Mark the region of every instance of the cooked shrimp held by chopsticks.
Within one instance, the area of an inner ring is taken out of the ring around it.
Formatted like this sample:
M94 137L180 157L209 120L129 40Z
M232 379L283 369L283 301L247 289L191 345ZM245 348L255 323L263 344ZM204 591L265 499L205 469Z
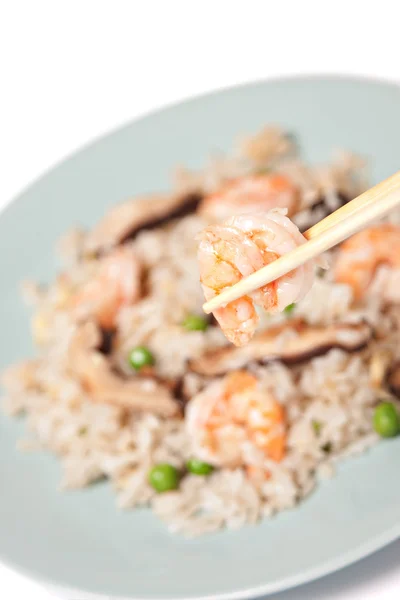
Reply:
M199 236L200 240L198 254L200 273L200 279L207 301L219 294L225 289L237 283L242 279L302 244L306 241L295 224L285 215L285 211L276 209L264 213L231 217L221 225L208 226ZM237 346L246 344L254 334L259 319L255 304L270 312L281 312L289 305L302 299L312 286L314 278L314 264L309 262L279 279L268 284L243 297L217 309L214 314L227 338Z

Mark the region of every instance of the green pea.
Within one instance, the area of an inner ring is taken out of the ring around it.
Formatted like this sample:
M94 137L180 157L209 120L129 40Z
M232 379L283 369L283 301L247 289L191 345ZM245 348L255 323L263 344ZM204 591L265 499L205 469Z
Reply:
M286 306L284 310L285 314L290 315L294 310L296 305L297 304L293 303Z
M393 437L399 434L400 428L400 422L398 413L394 405L390 402L381 402L376 408L373 417L373 423L375 431L382 437Z
M133 369L138 370L145 366L150 366L154 364L154 358L150 350L145 347L139 346L132 349L129 355L129 362Z
M214 469L214 467L208 463L207 463L195 458L192 458L187 461L186 467L187 465L187 470L193 474L198 475L202 475L202 476L211 474Z
M179 484L179 474L177 469L173 466L169 464L165 463L163 464L159 464L153 467L150 471L148 477L149 482L152 487L159 493L161 493L177 489Z
M208 326L208 322L206 318L202 316L193 314L187 316L184 320L182 324L187 330L192 331L203 331L207 330Z

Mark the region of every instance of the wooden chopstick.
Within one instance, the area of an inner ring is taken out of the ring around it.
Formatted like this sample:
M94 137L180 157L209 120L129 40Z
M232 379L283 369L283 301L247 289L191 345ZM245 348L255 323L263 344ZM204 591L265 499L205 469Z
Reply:
M308 230L304 235L309 241L255 272L213 298L203 305L204 312L209 313L275 280L333 247L382 216L400 204L400 170L397 173L368 190L327 217Z
M347 218L374 202L378 201L393 191L400 186L400 171L371 188L361 194L329 215L318 223L309 229L303 234L308 240L321 234L326 231L332 226L340 222L343 218Z

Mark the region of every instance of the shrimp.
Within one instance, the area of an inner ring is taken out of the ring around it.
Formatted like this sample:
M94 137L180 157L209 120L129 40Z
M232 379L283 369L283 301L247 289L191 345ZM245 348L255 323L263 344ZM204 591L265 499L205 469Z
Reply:
M202 234L202 238L199 245L198 255L200 268L200 278L206 299L210 299L225 288L237 283L244 275L248 275L262 266L262 257L255 244L246 239L240 231L231 227L213 226L206 229ZM254 333L259 319L252 300L247 296L239 299L222 308L215 311L214 315L228 339L239 346L248 342Z
M208 300L255 271L266 265L305 242L304 238L297 228L281 211L275 210L263 214L235 216L223 224L210 226L201 233L198 254L201 282L206 299ZM259 318L255 308L255 304L270 312L280 312L287 306L302 299L312 286L314 277L313 263L307 263L277 280L215 311L214 315L226 336L233 344L240 346L246 344L254 334Z
M138 298L140 294L140 275L141 267L131 249L127 247L121 247L116 249L100 261L98 272L72 297L71 306L73 313L76 317L82 317L93 316L104 329L114 328L118 312L123 305L133 304Z
M268 391L260 389L258 379L247 371L235 371L211 384L188 403L185 414L186 428L192 442L193 453L200 458L216 466L238 467L245 464L244 456L246 445L250 442L267 458L279 463L284 457L286 442L285 413L283 408Z
M293 214L297 207L299 199L299 191L286 176L276 173L261 175L253 175L234 180L228 184L221 190L204 198L199 208L200 214L211 221L220 222L235 214L247 214L269 210L275 208L287 208L289 216Z
M352 287L355 300L360 300L362 296L367 290L373 279L375 273L379 266L385 264L394 269L400 269L400 226L384 223L366 229L356 234L347 240L341 245L340 252L337 259L334 272L336 281L347 284Z

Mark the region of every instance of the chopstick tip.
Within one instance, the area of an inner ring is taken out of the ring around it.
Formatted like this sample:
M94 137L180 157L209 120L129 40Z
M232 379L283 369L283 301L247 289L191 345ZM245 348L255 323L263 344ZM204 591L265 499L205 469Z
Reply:
M202 308L205 314L210 314L212 312L212 308L209 307L209 302L207 302L203 304Z

